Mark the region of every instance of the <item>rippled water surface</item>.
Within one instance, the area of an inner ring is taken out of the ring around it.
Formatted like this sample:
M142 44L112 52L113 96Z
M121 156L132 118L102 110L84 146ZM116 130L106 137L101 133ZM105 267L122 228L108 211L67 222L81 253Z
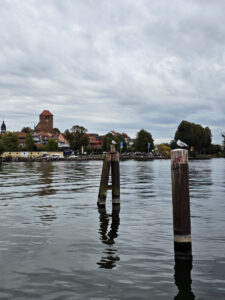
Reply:
M220 159L190 161L190 183L193 263L174 261L172 219L170 161L158 160L145 162L137 161L121 162L121 209L112 211L110 191L108 194L106 210L99 211L96 205L102 162L98 161L79 162L5 163L0 166L0 222L1 226L0 237L0 299L225 299L225 159Z

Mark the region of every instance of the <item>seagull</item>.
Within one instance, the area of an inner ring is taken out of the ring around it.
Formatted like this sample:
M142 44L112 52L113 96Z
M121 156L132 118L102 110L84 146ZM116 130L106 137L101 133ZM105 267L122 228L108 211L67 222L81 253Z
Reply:
M112 144L115 145L116 145L116 141L112 140Z
M189 146L185 143L179 140L177 140L177 145L182 148L188 148Z

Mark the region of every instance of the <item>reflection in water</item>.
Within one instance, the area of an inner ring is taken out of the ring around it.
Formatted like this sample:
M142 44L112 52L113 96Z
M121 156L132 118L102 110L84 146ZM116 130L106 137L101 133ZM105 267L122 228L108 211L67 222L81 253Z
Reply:
M43 205L45 206L41 205L43 206L38 206L35 210L41 213L40 218L43 223L52 221L56 219L56 214L52 206L53 205Z
M174 275L175 283L178 289L178 293L174 298L174 300L191 300L195 299L195 295L193 293L191 289L192 280L191 280L192 260L192 256L176 256L175 254L175 265L174 269L175 271Z
M107 214L105 208L99 208L100 229L99 230L100 236L100 240L105 244L109 246L103 253L107 255L103 257L102 257L99 263L98 261L97 264L101 267L99 268L111 269L115 267L116 266L116 262L120 259L117 254L117 250L112 248L112 246L115 242L114 240L118 235L118 230L120 221L119 214L120 209L119 206L115 206L112 211L112 215ZM111 227L109 232L107 233L110 217L112 218Z
M212 171L211 167L207 165L202 167L203 168L199 168L199 165L192 165L194 164L190 165L189 177L190 189L191 194L195 195L195 198L207 198L211 192L211 190L213 183L212 175Z
M56 190L52 188L51 187L53 181L52 179L54 172L54 168L55 168L52 162L41 162L38 167L38 173L40 173L40 177L39 182L41 185L38 195L43 196L52 195L56 193ZM34 209L40 213L40 218L42 223L45 224L52 221L56 219L56 214L52 205L43 205L36 207L36 209Z
M44 162L39 164L38 171L41 175L40 178L41 190L40 188L39 194L40 196L51 195L56 193L55 189L53 189L51 188L52 180L52 176L54 172L54 164L53 166L52 162Z

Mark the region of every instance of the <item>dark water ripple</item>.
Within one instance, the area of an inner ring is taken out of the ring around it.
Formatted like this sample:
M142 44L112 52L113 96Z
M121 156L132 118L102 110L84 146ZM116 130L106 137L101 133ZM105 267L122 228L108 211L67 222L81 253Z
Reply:
M0 299L190 299L225 299L225 216L225 159L214 159L205 161L190 161L190 183L193 253L193 261L175 261L173 249L170 161L157 160L148 162L134 161L121 162L121 210L112 210L110 192L108 195L106 210L98 210L96 205L102 162L98 161L82 162L5 163L0 166L0 220L1 224L0 239Z

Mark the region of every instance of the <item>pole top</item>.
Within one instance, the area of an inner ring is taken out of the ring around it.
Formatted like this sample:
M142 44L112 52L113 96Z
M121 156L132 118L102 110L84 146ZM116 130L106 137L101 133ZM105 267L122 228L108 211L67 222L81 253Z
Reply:
M171 151L171 165L180 164L187 164L188 162L188 150L182 149L175 149Z
M116 152L115 148L115 144L111 144L110 147L110 152L112 153Z

